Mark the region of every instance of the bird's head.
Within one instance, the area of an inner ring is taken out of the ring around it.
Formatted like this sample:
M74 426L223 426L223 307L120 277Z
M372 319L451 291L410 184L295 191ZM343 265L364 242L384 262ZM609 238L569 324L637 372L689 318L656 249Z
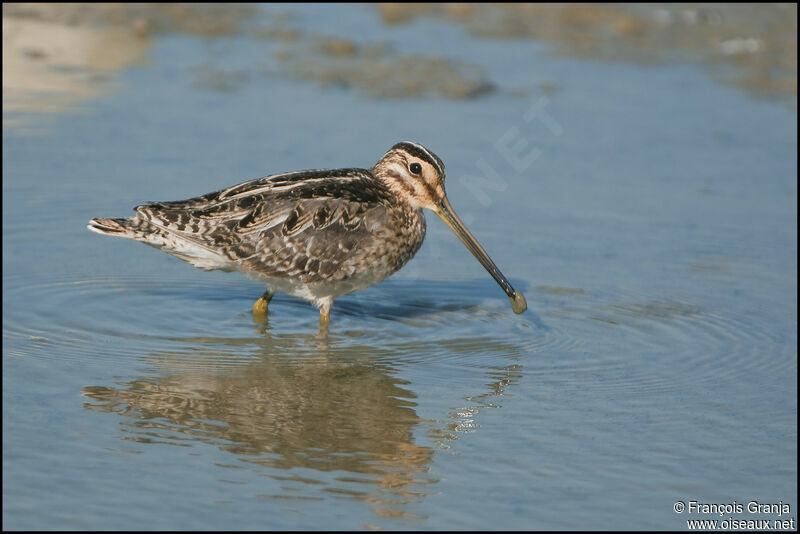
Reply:
M373 174L380 179L401 198L416 208L425 208L437 212L437 205L446 198L444 186L445 176L445 168L441 159L421 145L413 142L401 142L393 146L375 165L372 170Z
M382 181L399 197L415 208L423 208L431 210L443 220L498 283L511 300L514 313L523 313L527 307L524 296L513 288L472 234L456 214L446 196L444 184L445 180L445 167L440 158L420 144L406 141L395 144L372 168L372 174Z

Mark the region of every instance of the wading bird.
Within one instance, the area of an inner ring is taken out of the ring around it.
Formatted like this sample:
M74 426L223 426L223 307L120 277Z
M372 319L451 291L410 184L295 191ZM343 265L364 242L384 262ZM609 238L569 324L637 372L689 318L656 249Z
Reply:
M307 170L268 176L188 200L150 203L135 208L135 216L128 218L93 218L87 228L95 232L138 240L162 250L205 270L239 271L265 284L266 290L253 306L253 313L264 314L275 292L281 292L308 300L320 309L321 321L327 323L334 298L375 284L397 271L413 257L424 241L426 225L422 209L428 209L440 216L497 282L509 298L515 313L525 312L527 305L522 293L515 290L454 212L445 194L445 168L440 158L418 143L402 142L395 145L370 169Z

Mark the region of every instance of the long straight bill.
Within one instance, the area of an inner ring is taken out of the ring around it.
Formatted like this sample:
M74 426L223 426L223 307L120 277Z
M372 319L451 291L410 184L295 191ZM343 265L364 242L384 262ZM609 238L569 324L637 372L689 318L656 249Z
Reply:
M438 205L437 215L443 220L496 281L508 296L511 302L513 311L517 314L523 313L528 307L525 298L521 292L515 290L508 281L475 238L456 214L446 197Z

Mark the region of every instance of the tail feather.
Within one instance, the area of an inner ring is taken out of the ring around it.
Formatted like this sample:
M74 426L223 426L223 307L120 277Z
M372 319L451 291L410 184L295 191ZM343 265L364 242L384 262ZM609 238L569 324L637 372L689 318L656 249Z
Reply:
M228 271L233 270L237 267L229 258L185 236L180 235L158 226L138 216L128 218L92 218L86 228L94 232L102 234L133 239L162 250L192 264L196 267L206 270L222 269Z

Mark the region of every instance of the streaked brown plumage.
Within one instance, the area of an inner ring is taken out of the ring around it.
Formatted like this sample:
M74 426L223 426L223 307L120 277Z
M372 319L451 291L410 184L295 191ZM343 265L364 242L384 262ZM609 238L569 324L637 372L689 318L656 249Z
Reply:
M156 247L206 270L240 271L264 283L268 289L254 307L254 312L265 312L272 295L277 291L307 299L319 307L322 319L327 321L333 298L372 285L397 271L414 256L424 240L425 222L421 208L430 209L440 215L498 282L510 298L515 312L520 314L526 307L522 294L515 291L452 211L444 191L445 169L439 158L418 143L397 143L372 169L308 170L268 176L184 201L150 203L135 208L136 215L126 219L93 218L87 228L95 232L135 239Z

